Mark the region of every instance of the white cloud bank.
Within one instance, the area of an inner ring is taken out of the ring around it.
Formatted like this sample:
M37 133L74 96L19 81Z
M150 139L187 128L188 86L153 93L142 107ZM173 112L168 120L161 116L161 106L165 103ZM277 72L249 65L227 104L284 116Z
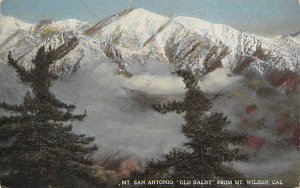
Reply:
M205 76L200 83L199 83L202 90L209 93L213 93L218 92L222 90L226 90L233 85L234 85L239 82L242 78L241 76L232 76L232 72L227 68L219 68Z
M184 91L182 81L168 72L155 75L150 72L141 72L129 79L119 75L115 74L117 67L110 63L103 63L99 65L90 65L83 67L69 79L65 81L56 82L53 87L53 91L58 98L67 103L76 103L80 113L87 109L88 116L83 122L76 125L75 130L82 133L96 137L96 141L100 148L100 153L120 151L127 154L150 158L159 156L164 153L168 152L170 148L178 146L183 143L184 137L180 132L182 117L174 113L170 113L166 115L162 115L152 110L150 106L145 106L141 100L152 100L143 95L162 94L175 93ZM137 90L139 99L124 88L128 88ZM144 101L149 105L152 101Z

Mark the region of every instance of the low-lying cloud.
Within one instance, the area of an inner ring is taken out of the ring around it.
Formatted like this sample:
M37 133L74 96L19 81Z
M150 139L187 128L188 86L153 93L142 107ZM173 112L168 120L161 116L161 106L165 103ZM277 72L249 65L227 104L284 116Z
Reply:
M181 116L174 113L163 115L153 111L150 106L142 106L141 101L137 100L128 88L134 91L139 95L166 94L174 94L183 92L183 84L181 80L167 72L157 75L141 72L129 79L115 73L117 69L116 65L106 62L97 65L88 65L82 68L67 80L58 82L53 86L53 92L63 101L70 103L76 103L79 111L87 110L88 116L83 122L76 125L74 130L96 137L96 141L100 146L100 150L107 152L112 152L121 151L126 154L147 157L155 157L167 152L170 148L181 145L184 139L180 131L181 124L183 120ZM155 99L155 95L151 96ZM152 102L146 101L150 104Z
M134 77L128 78L117 74L117 66L109 62L103 62L99 64L85 64L74 74L63 80L56 81L51 89L56 96L64 102L77 105L76 113L81 113L87 110L88 116L83 122L73 122L75 132L96 137L95 141L100 147L98 155L116 153L149 159L158 158L168 152L171 148L181 146L185 139L180 131L183 120L182 115L174 113L169 113L162 115L152 110L151 104L171 100L175 97L180 100L184 94L184 85L181 79L173 74L174 70L173 66L154 61L141 65L136 65L133 69ZM259 110L258 115L251 117L253 122L265 116L269 126L273 126L274 117L264 106L268 99L260 99L255 93L245 86L243 77L231 75L230 69L221 68L207 75L200 80L199 84L203 91L210 95L223 90L226 95L233 95L233 98L221 97L214 101L216 110L224 112L232 122L230 128L240 132L240 118L245 117L244 112L245 105L255 104ZM248 176L258 175L259 176L272 175L288 169L297 159L294 151L285 151L286 155L274 157L274 152L266 150L248 162L235 163L234 167ZM28 88L21 83L13 69L4 62L0 62L0 101L16 104L21 102ZM271 140L276 139L276 135L272 135L265 129L258 129L252 133ZM278 161L283 161L282 165L278 165ZM262 172L257 175L257 171Z
M240 76L233 76L231 71L227 68L219 68L205 76L200 82L200 86L203 91L209 93L214 93L219 92L223 90L227 90L231 87L240 82L238 81L242 80L242 77Z

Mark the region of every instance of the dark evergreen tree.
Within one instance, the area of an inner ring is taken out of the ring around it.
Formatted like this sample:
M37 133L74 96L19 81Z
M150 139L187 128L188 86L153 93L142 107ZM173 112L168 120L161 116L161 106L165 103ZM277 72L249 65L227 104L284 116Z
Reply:
M185 122L182 126L182 132L187 139L182 148L175 148L166 155L164 156L163 160L150 162L146 171L146 176L155 176L172 178L177 179L200 179L204 180L219 179L232 179L241 178L241 176L230 167L227 162L239 160L244 160L248 157L240 151L236 146L242 144L244 140L244 136L239 135L229 131L226 126L230 123L226 117L221 113L214 112L212 109L212 102L208 99L206 97L200 89L198 81L190 71L177 71L177 74L182 77L186 87L186 93L183 101L176 101L160 104L153 105L154 110L163 114L171 112L183 113Z
M45 47L41 47L32 61L33 67L28 71L17 63L10 52L8 56L8 62L16 71L22 82L29 84L30 89L25 96L22 104L18 105L12 105L4 102L0 103L0 107L12 115L0 117L0 142L2 143L0 149L0 169L5 172L5 176L1 177L3 185L19 188L39 188L51 186L56 187L103 187L104 185L94 176L93 171L94 162L91 155L97 150L97 146L92 144L94 138L83 135L78 135L72 132L72 126L65 124L73 120L82 121L87 113L75 115L71 112L75 109L75 105L69 105L62 102L55 97L49 90L53 81L59 77L53 73L50 68L55 62L63 57L78 44L77 38L72 38L67 43L62 45L55 49L46 50Z

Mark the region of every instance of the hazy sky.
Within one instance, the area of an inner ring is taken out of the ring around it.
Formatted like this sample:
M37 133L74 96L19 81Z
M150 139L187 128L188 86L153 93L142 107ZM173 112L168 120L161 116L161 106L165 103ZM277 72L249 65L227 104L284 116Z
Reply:
M168 16L175 16L182 15L194 17L198 17L204 20L217 23L227 24L239 29L258 33L269 34L283 34L294 33L300 30L300 7L297 0L132 0L132 7L137 8L143 8L154 12L160 14ZM4 0L2 7L2 14L12 16L27 22L36 22L40 20L47 19L61 20L69 18L75 18L93 23L105 17L127 8L128 0Z

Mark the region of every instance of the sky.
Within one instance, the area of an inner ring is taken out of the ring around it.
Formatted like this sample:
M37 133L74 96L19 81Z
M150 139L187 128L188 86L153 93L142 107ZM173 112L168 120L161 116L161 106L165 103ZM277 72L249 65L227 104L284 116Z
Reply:
M210 22L230 25L238 29L251 32L263 34L288 34L295 33L300 30L300 8L298 0L132 0L132 8L142 8L166 16L187 16L200 18ZM46 19L61 20L73 18L94 23L108 16L119 12L127 8L128 4L128 0L43 0L4 0L1 8L2 14L12 16L23 21L34 23Z

